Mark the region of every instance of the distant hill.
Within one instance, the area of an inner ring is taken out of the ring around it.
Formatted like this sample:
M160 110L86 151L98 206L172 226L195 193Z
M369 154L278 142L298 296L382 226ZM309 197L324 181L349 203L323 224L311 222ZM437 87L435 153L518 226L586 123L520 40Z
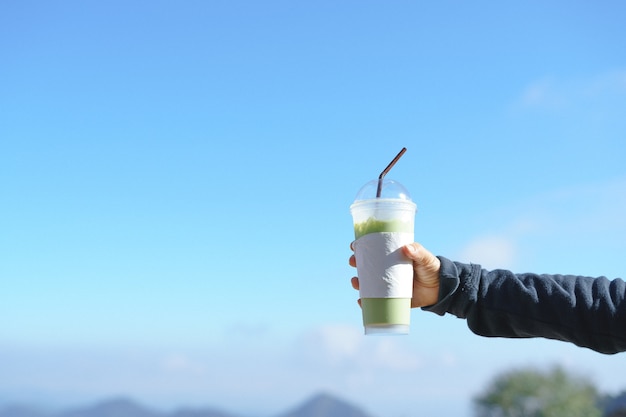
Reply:
M17 405L13 405L11 406L7 406L3 408L0 408L0 417L40 417L45 415L35 408L29 406Z
M327 394L318 394L296 408L280 416L281 417L372 417L359 408L335 397Z
M84 408L68 410L55 415L54 417L161 417L157 412L147 409L131 400L124 398L109 400Z
M246 417L207 407L199 408L182 408L170 413L163 413L146 407L128 398L115 398L84 407L69 409L54 413L46 412L29 405L13 405L0 408L0 417ZM278 417L373 417L359 408L329 394L320 394L314 396L302 404L287 412L279 415Z
M214 409L209 408L189 409L184 409L178 410L166 417L241 417L234 414L228 413Z

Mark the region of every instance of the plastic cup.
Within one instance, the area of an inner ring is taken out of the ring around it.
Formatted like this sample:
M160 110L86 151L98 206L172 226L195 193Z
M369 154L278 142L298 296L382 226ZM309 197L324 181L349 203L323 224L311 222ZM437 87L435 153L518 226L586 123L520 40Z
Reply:
M355 238L354 248L360 285L359 289L365 334L409 334L413 277L413 264L401 251L401 247L414 241L414 222L416 210L416 203L412 202L408 192L401 184L392 180L384 180L382 193L380 198L375 197L378 180L372 180L362 187L350 209L353 218Z

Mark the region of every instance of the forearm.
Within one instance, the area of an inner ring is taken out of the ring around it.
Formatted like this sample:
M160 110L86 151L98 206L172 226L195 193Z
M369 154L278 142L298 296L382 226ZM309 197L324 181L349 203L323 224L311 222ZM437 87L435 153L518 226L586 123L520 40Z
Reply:
M478 335L497 337L541 337L566 341L604 353L614 353L626 350L626 286L620 278L610 281L604 277L596 278L556 275L516 274L502 270L486 271L479 266L459 263L440 257L441 262L439 299L437 303L424 309L441 315L448 313L467 320L469 328Z

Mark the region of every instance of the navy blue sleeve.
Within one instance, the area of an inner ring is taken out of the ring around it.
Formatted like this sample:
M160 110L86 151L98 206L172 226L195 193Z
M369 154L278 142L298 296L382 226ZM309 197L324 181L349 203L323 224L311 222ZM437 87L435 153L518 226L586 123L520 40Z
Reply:
M504 270L487 271L478 265L454 262L439 256L441 263L439 301L434 305L422 309L442 315L448 313L467 320L468 326L474 333L484 336L518 338L540 337L570 342L603 353L609 354L626 351L626 284L620 279L609 280L604 277L595 278L569 275L559 275L517 274Z

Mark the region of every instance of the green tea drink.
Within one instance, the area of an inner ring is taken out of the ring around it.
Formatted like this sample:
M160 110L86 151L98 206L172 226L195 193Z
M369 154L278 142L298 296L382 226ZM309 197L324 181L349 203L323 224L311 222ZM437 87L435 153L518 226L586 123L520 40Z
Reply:
M413 277L413 264L401 251L401 247L414 241L414 221L416 206L410 199L396 198L375 198L355 201L351 208L354 224L355 241L354 247L360 286L359 290L361 302L365 334L377 334L386 333L405 334L409 333Z

